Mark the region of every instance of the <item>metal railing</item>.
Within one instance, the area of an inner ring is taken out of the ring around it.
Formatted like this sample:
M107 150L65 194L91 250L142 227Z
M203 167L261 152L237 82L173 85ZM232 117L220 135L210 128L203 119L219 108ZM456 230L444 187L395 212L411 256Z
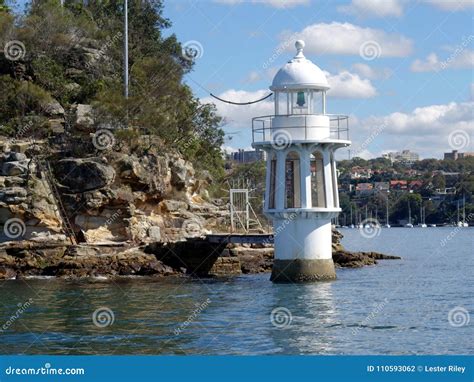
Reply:
M304 139L308 139L309 134L307 134L315 129L327 129L327 127L319 126L314 126L308 125L308 117L321 116L327 116L330 121L329 131L330 133L329 139L349 140L349 117L345 115L325 114L293 114L291 115L269 115L256 117L252 119L252 143L264 142L268 142L272 141L274 133L279 130L287 130L291 135L291 129L300 129L304 128ZM300 124L293 126L289 126L273 128L273 119L276 117L304 117L304 124Z

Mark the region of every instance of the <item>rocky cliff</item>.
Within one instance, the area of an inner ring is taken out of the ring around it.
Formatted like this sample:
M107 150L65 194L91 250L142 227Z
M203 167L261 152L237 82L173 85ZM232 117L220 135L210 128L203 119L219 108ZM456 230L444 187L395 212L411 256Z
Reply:
M79 242L99 244L123 242L136 243L159 241L168 242L201 235L219 226L224 226L228 214L226 206L211 202L207 190L212 180L206 173L197 176L192 165L175 153L157 153L153 150L139 157L128 152L110 151L99 156L89 156L82 158L64 156L62 151L53 152L46 156L40 155L46 148L46 142L13 142L5 141L0 143L4 152L0 159L0 224L4 226L2 241L33 239L64 240L65 224L60 211L65 212ZM20 232L9 231L16 226Z

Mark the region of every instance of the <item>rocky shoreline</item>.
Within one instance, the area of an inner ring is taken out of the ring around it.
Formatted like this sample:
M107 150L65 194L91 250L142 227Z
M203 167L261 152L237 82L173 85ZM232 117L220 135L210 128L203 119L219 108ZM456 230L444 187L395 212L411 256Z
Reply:
M18 279L37 276L51 276L61 278L113 277L130 276L151 276L155 277L174 276L205 277L220 277L271 272L273 261L273 247L267 244L241 245L229 244L225 245L213 244L202 238L193 238L172 243L157 242L140 246L118 245L70 245L65 243L37 242L28 241L3 243L0 247L0 279ZM345 250L340 243L341 235L336 230L333 236L333 258L337 268L356 268L377 264L378 260L401 258L374 252L350 252Z
M18 279L26 277L47 276L66 278L140 276L160 277L174 275L210 277L270 272L273 262L273 249L271 244L212 244L204 238L211 232L225 232L229 224L229 206L221 199L210 199L207 190L213 181L209 174L196 172L191 164L176 154L149 151L140 156L124 152L103 152L101 157L78 157L76 153L58 149L48 155L49 161L55 163L51 171L46 159L37 153L46 150L47 142L15 141L0 141L4 153L0 158L0 225L5 237L0 237L0 279ZM333 257L336 267L354 268L376 264L378 259L398 258L377 253L351 252L345 250L341 244L342 234L333 230Z

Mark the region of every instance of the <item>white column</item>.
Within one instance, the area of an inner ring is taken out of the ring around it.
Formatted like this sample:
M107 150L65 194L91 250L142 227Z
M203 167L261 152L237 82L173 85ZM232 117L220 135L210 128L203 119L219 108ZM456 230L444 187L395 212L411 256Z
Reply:
M308 149L303 147L300 152L300 178L301 200L301 208L311 208L312 204L311 197L311 184L310 161L310 153Z
M280 210L284 209L285 189L285 170L286 150L280 150L282 151L277 151L276 155L277 159L276 171L275 192L275 205L276 209Z
M332 184L331 169L330 158L329 153L327 147L323 147L322 150L323 155L324 175L324 183L326 198L326 208L332 208L334 205L333 195L332 188Z
M322 114L325 115L326 113L326 91L323 90L322 93Z
M338 208L340 207L339 203L338 184L337 174L336 167L336 163L334 159L334 155L332 154L333 161L332 159L331 163L331 167L333 179L333 185L332 183L334 199L334 206Z

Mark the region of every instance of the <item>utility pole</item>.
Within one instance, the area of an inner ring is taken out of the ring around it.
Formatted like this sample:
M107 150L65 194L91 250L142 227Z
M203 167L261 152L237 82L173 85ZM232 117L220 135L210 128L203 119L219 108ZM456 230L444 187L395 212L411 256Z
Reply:
M125 99L128 99L128 90L129 92L128 85L129 87L128 68L128 0L125 0L124 5L124 95Z

